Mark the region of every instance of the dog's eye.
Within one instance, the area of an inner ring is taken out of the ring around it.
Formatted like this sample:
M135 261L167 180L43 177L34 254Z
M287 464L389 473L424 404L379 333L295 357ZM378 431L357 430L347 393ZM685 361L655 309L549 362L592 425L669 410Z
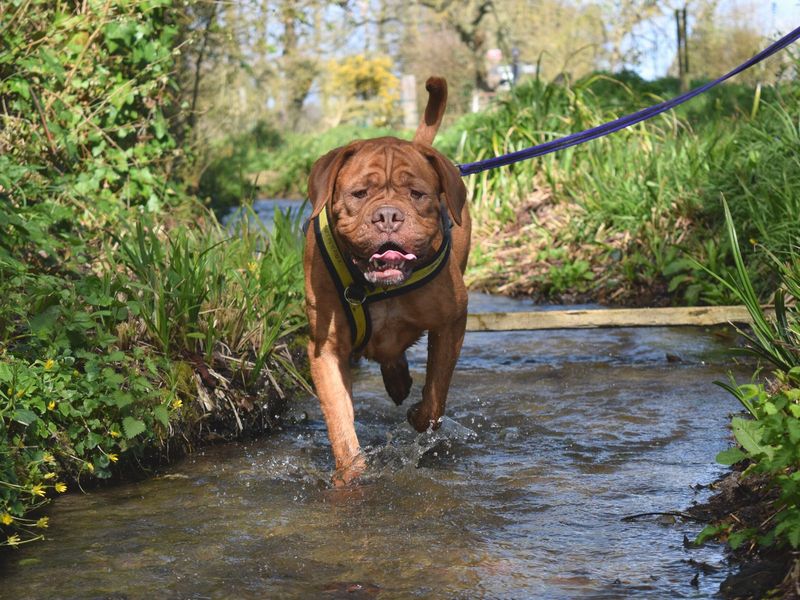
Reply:
M352 196L358 199L364 199L367 195L368 192L367 189L360 189L351 192Z
M425 196L425 193L417 190L411 189L410 191L410 195L414 200L418 200Z

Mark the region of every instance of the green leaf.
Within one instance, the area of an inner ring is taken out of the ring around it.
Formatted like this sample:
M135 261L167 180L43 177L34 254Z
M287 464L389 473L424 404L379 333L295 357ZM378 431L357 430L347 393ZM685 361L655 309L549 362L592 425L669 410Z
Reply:
M749 540L753 537L757 530L751 528L747 528L730 534L728 540L728 544L734 551L738 548L745 542Z
M134 402L134 397L129 393L120 391L116 391L112 396L114 404L119 408L123 408Z
M733 447L720 452L716 456L716 462L723 465L730 466L747 458L747 455L737 447Z
M164 405L160 405L154 408L154 416L165 428L169 427L169 414L167 409Z
M130 439L144 432L146 429L144 422L129 416L124 418L122 424L124 432L127 438Z
M14 411L13 418L14 420L26 426L38 420L38 416L32 411L25 409L17 409Z
M122 375L110 368L107 367L103 369L103 374L106 384L112 386L119 386L124 383L125 379Z
M716 538L719 534L724 533L729 529L729 526L721 525L709 524L700 532L694 542L695 546L700 546L706 541L710 539Z
M738 443L752 456L757 456L761 454L766 454L771 459L775 451L771 448L761 444L763 436L763 426L759 421L748 420L738 417L734 417L731 422L731 426L735 437Z
M788 433L790 441L795 445L800 439L800 422L796 419L791 418L787 418L785 422L786 422L786 429Z

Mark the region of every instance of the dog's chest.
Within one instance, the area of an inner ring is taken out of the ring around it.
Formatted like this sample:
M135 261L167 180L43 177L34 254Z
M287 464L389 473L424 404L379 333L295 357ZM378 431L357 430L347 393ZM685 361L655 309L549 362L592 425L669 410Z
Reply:
M367 357L378 361L393 360L403 353L406 349L420 339L425 330L429 329L429 324L420 322L419 317L401 303L389 300L375 303L370 306L371 326L372 331L370 339L365 351Z

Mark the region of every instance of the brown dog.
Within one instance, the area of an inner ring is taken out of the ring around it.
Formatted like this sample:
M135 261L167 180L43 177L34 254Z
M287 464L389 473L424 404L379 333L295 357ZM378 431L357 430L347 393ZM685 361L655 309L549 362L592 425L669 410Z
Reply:
M350 366L351 355L361 355L379 362L387 393L399 406L409 394L411 383L405 351L427 331L429 335L426 380L421 400L408 410L408 420L419 433L439 426L444 410L450 381L463 342L467 311L467 293L463 280L470 244L471 223L465 202L466 190L457 167L430 146L441 123L448 95L445 79L431 77L426 84L429 96L425 114L412 142L389 137L357 141L329 152L313 165L307 186L313 207L312 224L307 233L304 260L307 311L310 327L309 355L312 377L321 403L336 464L335 484L345 484L362 472L365 465L355 433Z

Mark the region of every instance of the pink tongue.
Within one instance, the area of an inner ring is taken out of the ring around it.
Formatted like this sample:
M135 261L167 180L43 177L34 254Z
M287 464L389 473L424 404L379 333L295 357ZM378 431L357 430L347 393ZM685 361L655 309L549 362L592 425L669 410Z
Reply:
M388 250L381 254L376 253L372 255L371 260L382 260L385 262L397 262L405 260L408 261L415 260L417 257L413 253L405 254L395 250Z

